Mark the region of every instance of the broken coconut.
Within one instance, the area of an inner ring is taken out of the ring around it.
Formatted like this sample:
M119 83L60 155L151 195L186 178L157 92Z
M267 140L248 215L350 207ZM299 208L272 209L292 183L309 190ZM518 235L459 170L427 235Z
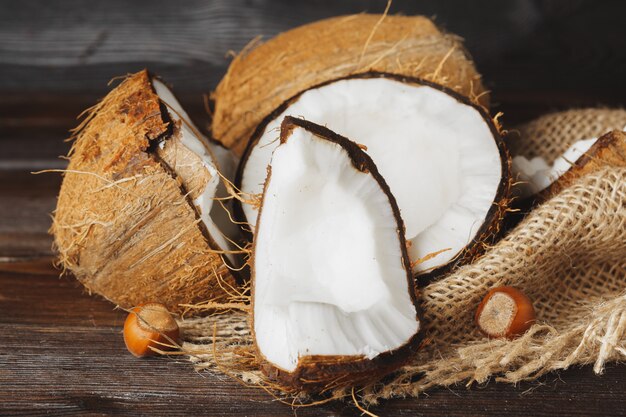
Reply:
M534 198L540 201L549 196L553 195L570 184L576 179L603 166L626 166L626 134L619 131L612 131L598 138L583 139L575 142L560 156L551 164L541 157L536 157L529 159L521 155L514 156L512 166L513 174L518 180L515 187L515 193L522 198Z
M165 304L171 311L181 311L180 305L227 297L224 289L236 283L221 257L230 251L228 217L223 206L212 201L220 189L219 166L212 149L217 150L228 169L228 154L211 146L190 121L169 89L145 70L128 77L91 110L77 130L75 140L69 155L69 166L65 172L51 229L63 268L71 271L88 289L125 308L129 308L146 301L155 301Z
M302 389L324 390L377 378L404 364L418 347L420 324L399 209L387 185L371 159L354 143L321 126L287 116L282 123L280 144L274 152L271 165L268 169L253 249L252 282L253 325L254 337L264 372L281 384Z
M327 127L341 135L356 140L372 158L394 194L403 218L414 274L430 274L420 280L425 282L457 265L472 259L496 236L508 202L510 169L508 154L496 127L483 109L445 87L422 80L379 73L369 73L337 80L314 87L287 101L262 122L249 142L238 169L236 183L243 193L250 195L261 193L267 166L278 143L279 126L285 116L301 117ZM257 214L256 205L235 203L235 210L239 218L254 227Z
M485 106L489 101L481 82L481 78L458 36L442 32L431 20L423 16L398 16L374 14L360 14L330 18L302 26L283 33L265 43L253 42L236 57L212 96L215 106L212 121L212 135L237 154L242 153L250 136L261 121L287 99L318 84L350 75L374 71L417 77L440 83L468 97L476 98Z

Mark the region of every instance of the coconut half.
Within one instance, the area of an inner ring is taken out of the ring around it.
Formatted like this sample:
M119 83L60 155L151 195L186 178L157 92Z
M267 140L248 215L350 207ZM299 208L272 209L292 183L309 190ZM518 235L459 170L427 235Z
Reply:
M254 338L265 373L282 384L302 388L327 389L381 376L405 363L417 348L420 324L400 214L394 198L373 162L357 145L321 126L287 116L282 123L280 146L276 147L267 174L254 244L252 271L252 293Z
M546 197L553 194L576 178L596 168L601 164L616 166L626 166L626 143L624 139L624 134L618 131L614 131L597 138L584 139L575 142L550 165L543 157L536 157L529 159L522 155L515 156L512 161L512 172L517 181L514 191L520 198L529 198L537 195Z
M190 121L169 89L145 70L128 77L92 109L77 131L60 191L51 229L62 266L72 272L90 292L98 293L126 309L145 302L160 302L172 311L181 311L181 305L213 299L226 299L228 295L224 289L237 283L221 257L230 247L226 231L229 227L219 212L223 207L213 202L220 189L219 165L210 145Z
M488 105L488 95L481 82L481 78L458 36L441 31L429 18L422 16L400 16L373 14L358 14L325 19L298 27L278 35L264 43L253 41L234 59L212 96L215 106L212 119L212 134L223 144L237 154L242 153L250 136L258 125L276 108L291 97L324 82L356 74L374 71L417 77L440 83L466 96L475 98L484 105Z
M278 138L280 122L287 116L301 117L329 128L341 135L357 141L374 161L397 200L406 229L406 237L414 273L435 276L477 255L488 241L495 236L504 213L509 189L509 158L498 130L482 108L446 88L423 80L378 73L372 73L337 80L317 86L290 99L271 114L258 128L250 140L239 167L236 183L243 192L249 194L261 193L271 155L280 142ZM236 205L235 209L241 220L246 221L254 228L257 208L251 204Z

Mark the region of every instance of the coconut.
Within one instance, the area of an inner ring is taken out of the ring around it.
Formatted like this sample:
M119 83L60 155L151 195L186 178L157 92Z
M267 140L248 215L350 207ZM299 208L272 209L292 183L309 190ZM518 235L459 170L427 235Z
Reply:
M560 156L551 164L541 157L536 157L529 159L521 155L514 156L512 167L514 174L519 180L516 184L515 191L519 196L537 201L542 201L570 185L575 180L604 166L626 167L626 133L615 130L597 138L584 139L575 142Z
M255 41L236 57L212 96L215 105L212 123L212 135L238 154L242 153L250 136L258 124L273 110L290 97L326 81L355 74L374 71L417 77L438 82L468 97L478 98L483 105L488 104L488 97L482 85L480 76L464 48L459 37L441 32L428 18L421 16L391 16L372 14L360 14L330 18L299 27L281 34L260 46Z
M148 302L160 302L173 311L182 311L180 305L227 297L228 287L237 283L221 256L232 251L226 223L220 220L225 207L212 202L220 190L220 166L213 152L214 147L199 133L168 88L144 70L128 77L91 110L77 130L60 191L51 229L62 267L71 271L90 293L97 293L125 308ZM222 160L227 162L226 153L221 152Z
M314 87L288 100L263 121L251 138L239 166L235 183L244 194L260 194L272 153L279 143L277 129L285 116L301 116L313 122L326 126L341 135L356 140L372 158L394 194L406 226L406 236L414 273L421 275L424 282L474 258L496 237L508 200L510 172L508 154L496 127L483 108L445 87L424 80L381 73L368 73L335 80ZM234 204L238 219L248 222L254 230L257 208L254 204Z
M374 380L407 362L418 347L420 323L400 213L394 198L374 163L357 145L321 126L302 120L286 117L282 124L280 144L275 151L267 174L253 247L252 280L253 333L262 368L266 374L281 384L302 389L327 390L339 386Z

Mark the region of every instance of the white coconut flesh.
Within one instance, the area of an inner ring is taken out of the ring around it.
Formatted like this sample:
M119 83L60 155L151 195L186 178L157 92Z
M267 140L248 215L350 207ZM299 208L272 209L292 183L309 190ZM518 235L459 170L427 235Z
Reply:
M372 175L356 170L347 153L340 145L318 137L298 126L285 143L275 150L259 216L255 238L253 306L255 337L259 350L268 361L283 370L294 371L300 357L312 355L355 355L373 359L381 353L401 347L418 331L420 326L409 291L407 271L404 267L397 223L388 197Z
M175 138L169 138L159 144L161 149L168 145L168 141L177 140L176 146L183 146L194 154L206 172L208 180L201 191L196 193L193 203L199 215L211 238L218 245L221 250L231 250L232 246L229 240L236 235L236 227L231 220L226 208L215 202L215 198L221 198L227 195L220 177L219 173L225 176L230 176L234 170L234 161L227 151L209 143L208 139L202 136L169 88L158 79L152 79L153 86L161 101L165 103L169 116L177 125ZM175 161L169 165L174 172L185 168L185 163L193 163L188 161ZM230 261L234 261L234 256L230 253L226 254ZM224 163L224 167L218 163L216 152L220 155L219 161Z
M458 255L472 240L484 222L496 196L502 177L502 160L492 130L478 110L435 88L383 78L356 78L337 81L305 92L282 113L268 124L250 154L242 173L241 188L243 192L254 194L262 191L267 166L273 151L278 144L279 126L285 116L303 117L307 120L327 127L337 133L365 146L397 200L406 228L406 239L410 242L409 255L413 261L442 250L449 249L433 258L415 266L414 272L425 271L447 263ZM252 205L243 205L246 220L254 226L257 211Z
M550 165L543 157L536 157L529 159L522 155L515 156L512 160L512 170L514 177L518 180L515 187L516 192L522 197L529 197L543 191L556 181L571 168L573 164L587 152L596 142L599 138L591 138L577 141L570 146L563 154L556 158L554 162ZM623 130L626 131L626 125Z

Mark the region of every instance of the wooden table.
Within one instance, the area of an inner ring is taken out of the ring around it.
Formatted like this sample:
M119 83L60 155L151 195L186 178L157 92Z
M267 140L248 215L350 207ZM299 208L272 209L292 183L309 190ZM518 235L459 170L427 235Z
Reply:
M138 360L126 353L120 332L124 314L102 299L88 296L71 277L60 278L52 266L51 238L46 233L60 183L59 174L30 175L31 171L65 166L56 156L66 153L69 145L63 142L77 115L105 94L108 79L147 66L173 84L187 110L198 122L206 121L201 94L212 90L227 68L226 50L238 50L257 34L269 36L287 28L327 16L366 10L380 12L385 1L318 1L240 0L170 2L160 1L0 1L0 6L0 329L0 415L286 415L295 415L291 407L278 403L262 391L243 387L226 377L196 372L183 358ZM494 111L503 111L509 124L525 121L548 110L595 104L622 105L626 102L626 28L624 3L584 1L438 2L394 1L392 12L435 14L439 23L463 36L488 84L493 90ZM370 410L381 415L487 415L554 416L626 415L626 366L610 365L603 376L595 376L589 366L569 370L514 387L502 384L434 390L418 399L392 400ZM340 403L296 410L298 416L360 415L352 405Z

